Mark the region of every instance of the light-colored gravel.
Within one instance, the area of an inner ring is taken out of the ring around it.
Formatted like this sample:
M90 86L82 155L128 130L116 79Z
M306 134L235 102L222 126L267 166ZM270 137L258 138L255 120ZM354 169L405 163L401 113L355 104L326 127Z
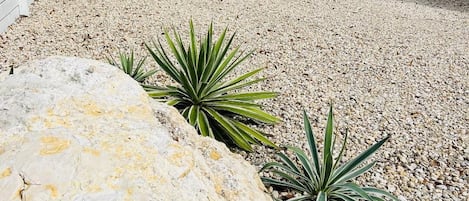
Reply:
M46 1L35 1L31 9L32 15L18 20L6 33L0 35L0 70L4 71L28 60L53 55L77 56L102 60L109 54L117 55L118 50L133 48L139 56L146 54L141 44L161 35L163 27L174 25L175 29L187 31L188 21L192 17L198 30L203 31L212 20L218 34L225 25L238 32L236 43L247 49L256 49L255 55L242 67L249 70L261 66L268 67L262 74L270 79L249 90L271 90L280 92L279 98L262 102L267 110L282 118L283 122L277 125L260 127L277 143L304 146L305 142L301 114L303 109L307 110L311 117L315 132L322 135L329 102L333 100L338 134L349 127L351 133L347 157L356 155L387 134L393 135L391 140L373 157L379 161L374 170L358 180L363 184L375 186L391 191L403 200L469 200L469 133L469 3L463 0L443 1L421 0L390 1L378 0L304 0L292 1L270 0L201 0L197 1L169 0L162 1L138 0L80 0L68 1L62 0ZM272 150L256 147L258 152L249 154L241 153L257 167L272 159ZM160 82L167 82L167 78L160 73L155 79Z

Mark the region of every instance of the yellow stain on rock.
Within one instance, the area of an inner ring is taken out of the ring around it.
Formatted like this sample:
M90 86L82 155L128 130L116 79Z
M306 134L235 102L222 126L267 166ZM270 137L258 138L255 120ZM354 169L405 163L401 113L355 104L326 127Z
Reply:
M173 143L171 144L170 145L171 149L173 150L169 157L169 161L173 164L180 167L185 165L184 157L188 154L190 154L191 153L186 153L182 146L178 144Z
M71 125L71 124L67 119L66 117L57 115L52 108L48 108L50 109L47 109L47 118L43 118L45 119L43 120L46 128L63 127L69 128Z
M143 106L128 106L127 109L128 113L135 115L138 115L142 117L153 117L152 113L151 112L151 108Z
M55 115L53 110L54 109L51 108L47 109L47 115L49 116L51 116Z
M149 175L146 177L148 181L150 181L152 183L156 183L163 184L168 182L169 181L165 178L161 176L157 175L150 175L152 174Z
M185 177L192 171L192 167L187 168L184 172L183 172L180 174L178 178L180 179Z
M12 172L11 169L12 168L6 168L5 170L0 173L0 179L10 176Z
M171 144L170 146L174 149L173 153L168 158L170 163L176 166L181 167L188 167L180 174L179 174L178 178L182 178L187 176L193 169L195 166L193 155L192 153L184 149L181 145L177 144Z
M68 140L62 139L52 136L47 136L45 137L41 137L42 149L41 147L40 154L43 155L47 155L59 153L64 150L68 148L70 145L70 141Z
M145 104L139 105L122 106L119 110L112 109L108 110L108 106L106 103L102 103L94 101L93 97L87 96L76 97L69 99L65 99L60 101L52 108L47 110L48 117L56 117L54 122L49 123L61 123L57 115L55 110L60 111L60 114L64 114L68 115L73 113L80 112L88 116L99 117L104 115L117 118L123 118L130 114L143 119L152 119L153 117L151 107L149 107L149 102L148 97L143 97L147 94L143 92L142 97L146 99ZM68 122L61 122L65 124Z
M110 148L110 144L108 142L104 141L105 142L101 142L101 147L106 150L109 150Z
M57 116L53 116L56 114L50 113L48 111L48 115L44 117L40 116L35 116L31 117L27 123L27 128L30 132L33 128L37 128L37 126L42 125L46 128L52 128L61 127L70 128L72 124L70 122L66 117Z
M143 93L139 96L140 102L141 102L145 104L146 105L148 105L150 103L150 99L148 95L146 94L148 93Z
M93 101L91 97L85 96L81 97L76 97L69 99L64 99L58 102L54 107L59 110L66 114L69 114L77 112L81 112L86 115L95 116L99 116L105 114L105 113L104 109L98 106L95 101ZM49 115L55 115L53 111L49 110L47 111Z
M75 98L61 100L56 106L57 107L62 109L66 111L68 114L76 112L82 112L86 115L95 116L99 116L104 114L105 113L102 108L101 108L97 105L95 101L93 101L91 97L83 96L85 97L73 97Z
M135 199L133 198L134 190L131 188L127 188L126 192L127 190L127 192L123 201L132 201Z
M86 153L88 153L94 156L99 156L100 154L101 153L97 150L92 148L86 147L82 150Z
M83 110L84 108L84 112L86 115L97 116L102 115L103 113L99 107L94 103L92 102L88 102L90 103L84 104L82 106Z
M183 164L181 160L185 155L184 152L177 152L170 155L170 161L174 164L178 166L182 166Z
M132 188L128 188L127 190L127 194L130 195L134 194L133 193L133 189Z
M114 153L119 156L122 157L124 156L125 152L123 147L118 145L115 145L114 149Z
M45 188L50 191L51 195L52 198L56 198L58 196L58 192L57 188L53 185L49 184L44 186L46 187Z
M211 150L210 154L210 158L214 160L218 160L222 157L221 156L217 151L213 150Z
M51 128L62 127L69 128L71 126L70 122L67 121L63 118L57 117L53 117L55 118L45 119L44 120L44 124L46 128Z
M89 185L87 188L87 191L90 192L98 192L103 190L101 187L101 186L95 184L91 184L93 185Z
M107 184L109 188L113 189L114 190L118 190L119 188L119 186L109 182Z
M32 131L34 127L33 125L39 121L40 119L40 117L38 116L34 116L30 118L29 118L27 122L26 121L26 126L28 131Z
M223 191L222 186L219 184L215 184L215 190L217 194L221 195Z

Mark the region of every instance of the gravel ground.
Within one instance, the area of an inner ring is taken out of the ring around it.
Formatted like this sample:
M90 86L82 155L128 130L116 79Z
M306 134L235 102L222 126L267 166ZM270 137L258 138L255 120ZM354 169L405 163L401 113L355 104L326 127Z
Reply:
M133 48L138 55L144 55L142 44L161 35L162 27L173 26L179 30L187 31L189 18L193 18L197 30L203 31L212 20L217 34L225 26L237 31L237 44L248 50L255 49L255 54L237 73L262 66L268 67L262 74L270 79L249 90L273 90L281 93L275 100L264 101L265 109L282 118L283 122L277 125L260 127L278 144L306 146L301 114L304 108L310 114L315 133L321 134L324 128L329 101L334 103L337 133L342 133L347 126L351 132L347 157L354 156L387 134L393 136L373 158L379 161L371 173L359 178L357 182L385 189L399 196L400 200L469 200L469 136L467 132L469 119L469 5L468 1L394 0L314 0L283 1L279 0L201 0L197 1L169 0L162 1L138 0L81 0L67 1L63 0L47 1L35 1L31 9L32 15L18 20L6 33L0 34L0 70L5 71L28 60L54 55L76 56L104 60L106 55L117 55L118 51ZM253 164L259 167L272 158L272 150L257 146L257 153L241 153ZM154 79L158 82L169 82L168 78L160 72Z

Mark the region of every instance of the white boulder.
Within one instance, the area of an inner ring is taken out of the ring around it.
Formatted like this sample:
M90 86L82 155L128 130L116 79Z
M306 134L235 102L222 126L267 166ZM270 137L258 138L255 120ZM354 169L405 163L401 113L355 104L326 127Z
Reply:
M175 109L151 99L135 81L120 70L107 64L91 60L67 57L50 57L43 60L33 61L15 69L14 75L0 74L0 200L5 201L13 200L32 201L58 200L71 201L118 201L199 200L271 200L258 176L256 169L239 156L230 152L225 145L209 138L199 136Z

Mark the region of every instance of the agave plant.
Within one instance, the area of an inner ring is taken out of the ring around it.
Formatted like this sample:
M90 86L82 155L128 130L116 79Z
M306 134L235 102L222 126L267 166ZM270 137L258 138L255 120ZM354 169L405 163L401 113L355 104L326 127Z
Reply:
M261 143L273 147L278 147L259 131L248 126L246 122L251 121L270 124L277 123L279 119L262 110L260 105L255 103L254 100L272 98L278 94L271 92L238 92L242 88L265 80L265 78L247 80L264 68L260 68L243 74L230 80L225 79L231 72L250 56L252 52L245 54L239 51L239 47L230 49L235 33L225 42L226 28L215 42L212 42L213 35L212 24L208 30L206 36L197 44L193 23L190 21L190 45L184 46L181 36L174 29L174 40L165 29L165 39L174 58L170 58L168 53L163 47L160 41L151 43L155 51L147 44L146 46L151 55L159 65L178 85L166 87L143 85L151 97L164 102L177 108L180 112L198 131L202 136L209 136L229 144L233 144L247 151L252 151L251 144L257 144Z
M373 162L363 166L360 166L365 160L378 150L389 137L388 136L381 140L353 159L345 163L341 164L341 160L344 153L348 134L346 132L342 147L337 158L333 160L333 152L335 141L333 134L333 122L332 105L329 112L324 140L322 155L322 159L319 158L315 138L312 131L310 121L304 111L304 124L311 157L309 159L306 153L297 147L287 146L287 150L293 151L299 164L296 163L285 154L281 152L277 154L282 162L272 162L265 164L260 171L269 171L281 179L262 177L262 180L265 184L280 187L285 187L301 193L302 195L288 200L315 200L319 201L336 200L352 201L361 200L384 200L387 198L393 200L398 200L396 197L386 191L371 187L361 187L350 181L354 178L368 171L377 163Z
M140 83L142 83L149 77L156 73L156 70L152 70L145 72L143 65L146 59L146 57L145 57L141 59L137 62L136 67L134 67L134 53L135 52L131 51L130 55L119 53L120 65L119 65L113 57L108 57L107 59L110 64L120 68L123 71L130 76L136 81Z

